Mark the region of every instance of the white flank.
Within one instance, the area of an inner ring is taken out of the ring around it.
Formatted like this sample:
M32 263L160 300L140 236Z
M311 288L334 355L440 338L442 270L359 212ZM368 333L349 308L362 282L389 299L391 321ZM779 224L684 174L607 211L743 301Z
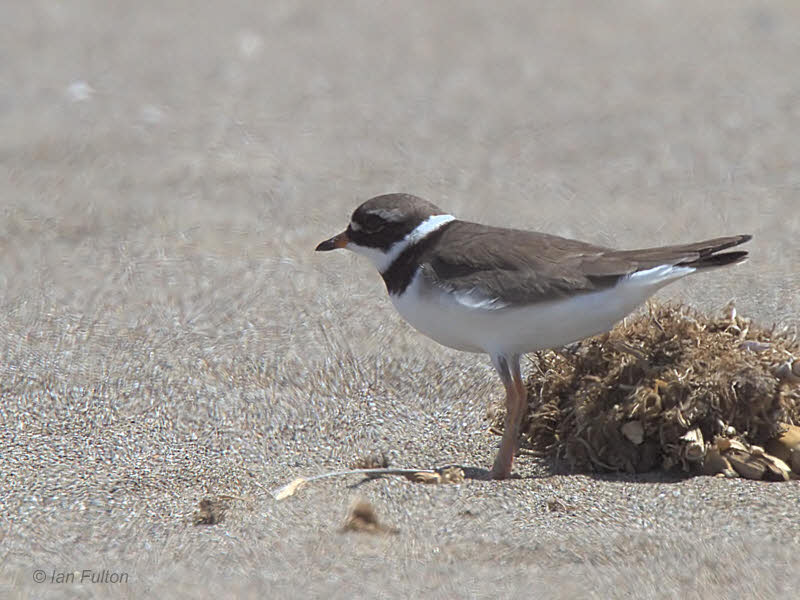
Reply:
M615 287L524 306L497 306L492 299L469 293L454 294L442 288L430 285L419 271L402 295L390 295L391 300L398 311L411 325L424 334L442 344L459 350L495 354L520 354L545 349L556 348L581 339L607 331L643 303L660 288L695 271L693 267L679 267L664 265L633 274L621 280Z
M352 242L348 243L347 249L367 257L376 267L383 274L394 261L405 249L438 229L446 223L455 220L454 216L448 214L431 216L421 223L401 240L392 245L386 252L376 248L360 246Z

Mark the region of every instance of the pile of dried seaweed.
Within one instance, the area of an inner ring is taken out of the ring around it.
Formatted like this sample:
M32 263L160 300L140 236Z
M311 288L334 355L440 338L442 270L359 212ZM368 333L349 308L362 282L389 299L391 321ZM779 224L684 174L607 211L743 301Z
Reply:
M800 345L795 334L783 329L761 327L738 315L730 305L718 317L706 317L685 306L652 304L646 313L631 317L607 334L584 340L563 351L538 353L534 358L534 369L527 382L529 411L522 427L522 445L551 460L557 470L642 472L661 468L741 476L757 479L787 479L800 473L800 387ZM490 408L489 417L495 429L502 429L503 407L497 403Z

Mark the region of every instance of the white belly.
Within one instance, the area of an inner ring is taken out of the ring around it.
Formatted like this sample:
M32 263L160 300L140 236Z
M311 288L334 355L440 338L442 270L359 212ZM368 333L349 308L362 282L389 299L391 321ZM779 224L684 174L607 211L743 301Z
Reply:
M493 308L470 305L458 301L453 295L425 287L423 278L418 272L403 295L390 297L396 309L414 328L443 345L464 351L490 353L524 353L559 347L608 330L643 303L659 288L694 271L689 268L677 268L670 274L658 273L658 277L637 276L624 280L613 288L562 299L518 307Z

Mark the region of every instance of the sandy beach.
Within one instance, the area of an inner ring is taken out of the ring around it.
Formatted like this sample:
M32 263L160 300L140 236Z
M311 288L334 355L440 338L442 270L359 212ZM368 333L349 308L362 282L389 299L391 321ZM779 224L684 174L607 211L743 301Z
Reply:
M552 475L546 464L522 454L509 481L468 480L458 485L423 485L400 478L337 477L310 483L279 503L269 492L297 477L345 469L366 454L381 453L396 467L429 468L456 464L475 474L490 465L500 439L487 431L486 407L504 392L486 356L444 349L411 329L394 311L374 267L348 252L314 254L316 243L344 229L356 205L377 193L417 193L465 220L544 231L623 249L751 233L748 263L674 283L657 296L714 312L733 299L739 311L761 323L800 326L800 76L800 5L794 2L480 2L130 2L14 0L5 3L0 51L0 596L16 598L787 598L800 591L800 485L659 473L640 475ZM395 534L341 532L348 507L363 497ZM198 503L208 497L226 507L219 523L194 525Z

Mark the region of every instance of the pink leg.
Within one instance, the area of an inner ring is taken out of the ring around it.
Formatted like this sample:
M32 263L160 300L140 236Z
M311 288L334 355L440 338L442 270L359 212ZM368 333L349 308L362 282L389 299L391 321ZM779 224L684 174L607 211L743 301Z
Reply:
M503 381L506 391L506 415L504 423L504 430L499 450L489 475L494 479L507 479L511 474L514 457L517 448L521 422L524 414L527 395L521 377L518 355L492 357L494 365Z

